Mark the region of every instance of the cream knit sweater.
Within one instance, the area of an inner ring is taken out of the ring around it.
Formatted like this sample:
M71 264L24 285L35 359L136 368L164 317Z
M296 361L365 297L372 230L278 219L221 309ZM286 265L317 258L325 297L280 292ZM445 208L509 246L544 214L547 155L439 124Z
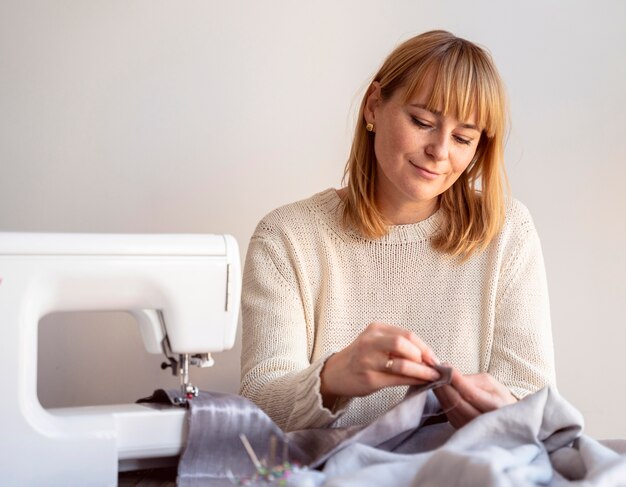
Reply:
M452 364L463 373L489 372L519 398L555 381L553 351L546 279L539 239L527 209L514 199L510 204L503 229L486 250L463 263L432 249L430 242L443 216L441 211L416 224L392 226L387 236L375 240L364 238L341 224L343 203L333 188L271 212L258 225L250 243L244 269L242 303L243 337L241 394L256 403L284 430L329 426L343 426L370 422L401 400L407 387L389 387L370 395L345 401L339 411L333 412L322 406L319 374L325 360L352 342L371 322L379 321L410 329L424 340L441 360Z

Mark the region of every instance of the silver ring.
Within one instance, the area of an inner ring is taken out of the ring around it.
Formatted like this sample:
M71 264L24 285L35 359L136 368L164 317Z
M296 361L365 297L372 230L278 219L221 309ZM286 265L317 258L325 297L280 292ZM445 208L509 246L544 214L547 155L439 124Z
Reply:
M387 370L391 370L394 361L393 358L389 358L386 363L385 365L385 369Z

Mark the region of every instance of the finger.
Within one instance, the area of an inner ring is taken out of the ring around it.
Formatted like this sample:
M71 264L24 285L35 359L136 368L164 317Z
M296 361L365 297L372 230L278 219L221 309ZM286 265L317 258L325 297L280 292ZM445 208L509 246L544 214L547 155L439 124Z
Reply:
M449 385L444 385L438 389L442 389L440 393L445 397L445 406L443 408L447 415L450 414L458 418L461 418L467 422L481 414L481 412L463 398L455 388Z
M449 392L450 387L445 385L433 389L435 390L433 391L437 398L441 406L442 410L452 409L453 401Z
M405 330L396 329L392 332L383 336L378 339L378 345L381 350L392 356L396 356L419 363L425 363L431 366L438 362L427 345L412 333Z
M477 416L478 412L469 410L462 408L458 399L459 395L451 386L445 385L435 389L434 392L440 403L443 412L452 426L457 429L462 427Z
M374 379L378 389L385 387L396 386L417 386L426 384L428 381L418 379L401 375L385 373L384 372L376 374Z
M397 357L390 357L385 364L385 370L386 372L418 379L425 381L434 381L440 379L440 373L431 367L422 363L417 363L413 361Z
M414 333L410 333L408 337L409 340L420 349L422 356L422 360L430 365L436 365L440 363L439 359L436 356L430 347L420 338Z
M446 416L451 425L456 429L460 429L476 417L468 417L464 416L453 409L449 412L446 413Z
M487 412L498 408L497 400L495 402L493 395L482 388L477 386L474 381L458 372L457 370L453 370L451 384L466 401L482 412Z
M382 352L390 356L404 358L418 363L422 363L422 350L413 343L408 337L409 334L403 330L393 331L393 332L385 334L377 339L377 348Z

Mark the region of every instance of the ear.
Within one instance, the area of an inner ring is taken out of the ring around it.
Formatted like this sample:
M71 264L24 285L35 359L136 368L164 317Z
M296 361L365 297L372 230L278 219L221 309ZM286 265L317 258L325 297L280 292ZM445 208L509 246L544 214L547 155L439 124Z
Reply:
M375 121L376 108L380 105L381 101L381 92L380 83L377 81L373 81L368 90L367 95L366 102L364 108L364 116L366 123L371 123L375 124L376 120Z

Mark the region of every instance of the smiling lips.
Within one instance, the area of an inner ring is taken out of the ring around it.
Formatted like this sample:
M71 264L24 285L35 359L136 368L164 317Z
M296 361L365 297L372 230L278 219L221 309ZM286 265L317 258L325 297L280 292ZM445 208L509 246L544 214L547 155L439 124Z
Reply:
M419 175L426 179L431 180L436 179L439 175L439 174L426 169L415 164L411 161L409 161L412 166L418 170L416 171L420 174Z

